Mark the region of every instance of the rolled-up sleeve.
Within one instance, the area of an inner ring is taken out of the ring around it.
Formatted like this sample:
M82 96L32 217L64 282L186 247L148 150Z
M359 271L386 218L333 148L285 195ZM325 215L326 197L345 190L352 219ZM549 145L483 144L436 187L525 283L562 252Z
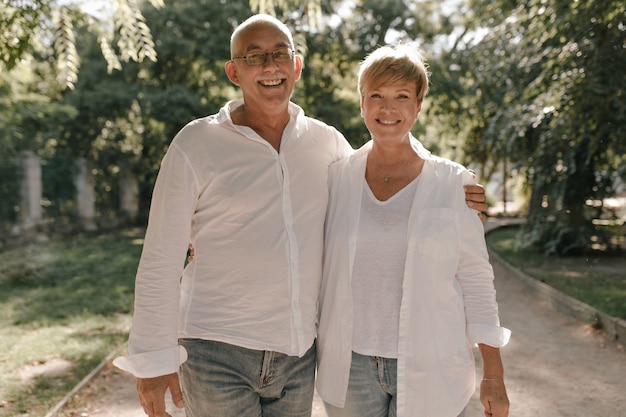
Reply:
M132 374L137 377L142 378L151 378L176 372L180 364L186 361L187 357L185 349L181 346L142 353L115 358L113 364L117 367Z
M173 143L163 159L154 189L145 239L136 277L134 315L128 345L128 355L114 359L114 365L139 377L152 377L176 372L180 364L186 360L186 353L183 348L178 346L178 336L180 285L187 250L190 240L192 218L197 199L197 184L195 176L185 155Z
M508 343L511 333L509 329L500 326L494 281L494 273L490 263L484 236L484 228L475 211L465 207L460 216L460 243L461 251L457 275L462 288L467 322L467 332L470 343L475 344L480 343L495 347L502 347ZM469 178L466 183L472 182Z

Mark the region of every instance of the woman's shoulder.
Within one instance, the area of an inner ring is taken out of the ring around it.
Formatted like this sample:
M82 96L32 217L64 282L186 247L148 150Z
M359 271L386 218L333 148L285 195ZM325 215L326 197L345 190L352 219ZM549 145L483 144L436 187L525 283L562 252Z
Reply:
M446 158L435 156L431 156L430 161L437 176L442 179L444 178L453 183L460 183L464 185L476 184L476 180L474 174L461 164Z
M345 157L337 161L333 162L330 166L330 170L335 171L346 169L348 169L361 161L364 161L367 157L370 147L368 143L360 148L352 152Z
M432 155L431 158L432 163L436 170L442 173L447 173L451 175L456 175L461 176L465 172L469 172L466 167L459 163L443 157Z

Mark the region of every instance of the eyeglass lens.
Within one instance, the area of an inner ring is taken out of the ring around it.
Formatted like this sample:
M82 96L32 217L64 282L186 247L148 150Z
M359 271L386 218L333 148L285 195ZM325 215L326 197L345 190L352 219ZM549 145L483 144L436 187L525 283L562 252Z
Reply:
M234 57L237 58L245 58L247 65L261 65L265 63L268 55L272 55L273 60L276 62L285 62L290 61L293 57L293 51L289 48L281 48L271 52L265 53L255 53L240 57Z

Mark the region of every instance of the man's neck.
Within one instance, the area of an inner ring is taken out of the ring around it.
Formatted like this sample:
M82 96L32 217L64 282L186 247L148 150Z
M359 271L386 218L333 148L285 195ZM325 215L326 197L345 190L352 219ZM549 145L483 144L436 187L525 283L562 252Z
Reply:
M279 152L281 139L285 128L289 122L290 118L287 106L279 108L258 108L246 105L245 103L236 108L231 113L231 118L234 124L249 127L253 130L274 147Z

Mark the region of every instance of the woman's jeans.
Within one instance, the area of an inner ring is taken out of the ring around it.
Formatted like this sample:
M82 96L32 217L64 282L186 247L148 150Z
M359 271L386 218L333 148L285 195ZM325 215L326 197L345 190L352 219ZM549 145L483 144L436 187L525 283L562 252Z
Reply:
M187 350L188 359L181 367L181 377L187 417L292 417L311 417L314 386L315 364L315 344L310 348L304 356L300 358L274 352L252 350L220 342L192 339L184 339L179 342Z
M326 411L329 417L396 417L397 413L397 359L391 359L379 357L361 355L353 352L345 408L339 408L325 403ZM463 412L457 417L464 417Z

